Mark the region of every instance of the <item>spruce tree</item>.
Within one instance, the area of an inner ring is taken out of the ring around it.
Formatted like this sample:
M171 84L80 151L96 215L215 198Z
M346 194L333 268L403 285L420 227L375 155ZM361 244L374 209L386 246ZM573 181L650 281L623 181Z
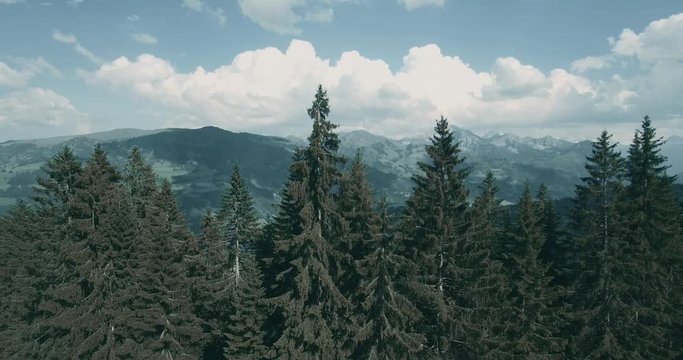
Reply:
M632 291L627 302L630 306L630 330L626 339L632 352L628 355L632 358L670 358L676 353L671 339L676 318L676 308L680 279L680 230L678 220L680 211L671 187L674 178L667 175L666 157L661 154L662 139L658 137L650 119L646 116L642 121L640 130L636 132L628 153L627 166L627 178L629 183L626 189L628 232L628 240L636 267L630 270Z
M332 187L338 180L336 165L339 161L337 153L339 140L332 130L337 126L328 121L329 108L328 99L322 87L318 87L312 106L307 112L314 122L308 146L303 152L303 159L292 168L304 176L302 180L289 183L291 202L302 209L295 217L299 217L301 231L275 240L275 256L282 265L282 270L276 275L274 297L270 301L278 307L275 317L282 316L282 331L275 343L276 356L281 359L337 359L346 358L350 349L352 328L350 304L335 284L333 274L329 273L332 249L329 237L332 232L329 219L332 215L333 206L330 195ZM296 174L289 177L296 178Z
M37 203L44 217L49 217L53 218L62 224L68 221L69 212L67 210L67 206L76 189L76 184L78 177L82 170L81 164L69 147L65 146L62 150L44 164L40 169L45 173L46 177L39 176L36 180L37 184L34 188L34 193L33 200Z
M113 251L111 242L102 232L102 226L107 223L108 213L116 200L118 173L110 163L100 145L97 145L86 165L76 180L76 190L69 200L68 211L72 218L61 242L58 256L59 264L54 284L45 292L39 308L45 315L45 319L36 325L35 332L36 341L40 346L36 355L47 358L68 357L91 357L99 353L105 346L110 323L113 315L104 305L108 286L110 286L107 275L111 269Z
M142 238L136 251L139 270L136 275L135 290L125 324L125 331L131 339L127 353L130 358L160 358L164 359L195 358L199 355L204 338L200 322L193 313L190 298L191 284L188 280L183 256L190 236L185 220L178 210L178 206L169 182L165 180L146 211L146 220L142 228Z
M413 290L418 299L416 304L425 316L421 325L423 333L427 336L428 346L436 357L448 356L452 327L454 320L449 318L447 293L458 289L448 289L453 285L447 275L449 268L456 268L460 265L452 263L453 255L457 250L457 244L466 230L465 214L467 207L467 191L464 181L470 170L462 165L464 160L460 153L459 144L453 142L453 132L449 129L447 120L442 117L436 122L434 135L426 147L429 162L419 162L420 174L413 176L414 190L407 202L401 228L405 236L404 248L408 252L404 255L414 261L419 269L413 276Z
M481 194L467 213L468 227L453 260L459 267L449 268L449 276L453 284L449 292L452 303L452 317L458 320L453 329L454 343L453 356L459 358L497 359L507 357L511 354L504 352L508 345L504 333L506 316L511 310L506 304L507 285L502 263L494 258L493 244L499 241L504 231L502 227L504 213L496 196L497 190L493 174L489 171L480 186Z
M262 286L261 276L255 258L250 250L244 250L241 257L242 264L241 275L233 285L231 300L231 311L225 335L226 339L225 354L228 359L266 359L272 356L273 352L265 346L264 341L265 333L263 329L267 312L265 304L265 293Z
M229 262L230 266L228 283L230 304L229 308L230 320L226 329L227 342L225 348L225 353L230 359L253 358L262 358L268 354L264 345L264 321L266 314L263 304L264 298L261 275L253 255L253 246L259 235L259 228L255 210L253 206L253 200L247 188L245 179L241 176L239 166L235 163L233 167L231 177L223 198L219 215L228 252L230 257Z
M627 356L627 344L622 334L625 323L622 319L628 318L626 303L628 288L627 268L634 265L629 257L629 246L624 236L626 232L623 214L624 178L625 165L620 153L616 149L617 144L611 142L611 135L604 131L593 143L591 155L586 157L586 176L581 179L581 184L576 187L575 205L572 211L573 246L571 250L576 259L573 265L574 271L569 268L562 271L567 276L577 276L574 286L574 294L571 298L574 308L574 318L578 332L571 345L571 356L597 359Z
M340 220L334 237L337 257L333 271L337 275L336 279L339 287L342 292L355 306L359 306L362 297L359 291L359 285L362 277L355 265L356 261L363 259L371 251L366 248L366 242L374 236L379 219L373 210L373 204L372 189L367 178L367 171L361 153L357 152L351 163L351 168L342 178L336 198L337 209L340 215Z
M259 236L258 222L251 195L250 195L245 181L240 174L239 164L235 163L232 169L232 174L221 203L221 207L219 213L219 218L224 236L226 245L229 250L230 258L230 263L232 268L231 275L233 278L232 285L235 286L240 281L241 273L241 255L245 248L250 248Z
M562 309L554 306L558 297L562 295L561 289L551 285L552 277L547 275L548 266L543 263L540 254L545 240L543 227L541 221L541 212L533 198L528 183L517 205L517 216L512 230L505 240L506 257L504 265L508 273L507 278L510 291L508 297L511 309L506 324L507 328L506 337L511 348L502 350L514 357L533 358L560 358L565 350L566 341L558 336L565 323Z
M372 236L362 239L367 253L364 258L356 262L357 270L362 277L360 289L362 315L359 329L354 337L355 347L353 354L354 359L388 360L393 359L420 359L424 354L424 336L416 331L416 324L422 316L419 310L403 292L406 288L403 284L407 270L416 265L397 252L396 239L390 227L385 199L381 207L381 216L379 226L372 226Z
M40 248L45 241L41 229L42 225L39 217L35 210L23 201L18 201L0 219L0 280L0 337L0 358L26 358L32 356L25 347L33 341L30 337L30 327L38 316L37 305L42 291L45 287L45 274L43 270L44 263L48 258L41 253Z
M149 205L157 189L154 171L151 166L145 163L141 153L137 147L133 147L128 157L128 160L123 170L123 180L130 195L138 218L145 218L145 210Z
M208 210L202 221L200 236L196 237L191 237L184 251L184 256L187 279L190 284L190 296L193 312L200 320L205 339L202 351L202 359L215 359L222 358L225 341L224 333L230 316L230 283L228 258L226 245L221 233L218 221L212 212Z

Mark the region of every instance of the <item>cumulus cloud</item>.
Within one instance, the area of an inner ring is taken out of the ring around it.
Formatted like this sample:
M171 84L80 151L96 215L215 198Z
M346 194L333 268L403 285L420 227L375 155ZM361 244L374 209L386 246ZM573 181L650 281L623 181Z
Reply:
M400 67L394 70L383 59L371 59L356 51L347 51L335 59L321 58L309 41L293 40L285 50L270 47L244 52L215 69L196 68L190 71L180 71L167 60L147 53L134 58L121 57L101 65L97 70L84 75L90 84L128 92L163 114L158 116L168 119L167 126L202 126L211 124L234 130L280 135L305 134L311 124L305 113L318 82L328 89L332 104L332 119L344 129L363 129L395 137L430 133L434 119L443 114L451 119L454 124L475 130L495 128L504 131L521 131L528 134L548 134L593 138L602 128L615 129L619 137L633 129L644 114L651 114L661 129L683 128L683 103L679 100L683 89L683 60L675 41L678 16L673 16L649 25L643 32L614 39L604 55L580 59L568 69L561 68L544 71L513 57L499 57L490 69L476 69L455 54L445 54L435 43L408 49ZM584 71L600 68L613 73L598 79L587 76ZM640 63L619 75L625 58L633 58ZM657 49L656 54L645 55L642 49ZM666 44L672 49L665 52Z
M11 5L16 4L25 3L25 0L0 0L0 5Z
M169 61L145 53L134 59L120 57L86 76L91 83L127 90L164 108L172 109L179 126L200 126L209 123L231 129L276 134L303 133L309 129L304 111L317 84L321 83L327 88L332 100L334 119L346 129L362 128L398 137L431 130L433 120L441 114L452 117L458 125L471 127L503 123L515 125L565 119L573 114L572 109L582 107L594 111L598 103L609 100L600 98L589 80L562 70L556 70L546 74L513 58L499 58L490 72L478 72L458 57L445 55L436 44L412 48L404 58L402 68L395 72L382 60L366 58L356 51L345 52L334 62L319 57L311 43L294 39L284 52L272 47L241 53L228 64L210 71L200 67L191 72L179 72Z
M206 14L207 16L216 20L221 26L225 25L227 19L225 15L224 10L220 7L212 7L207 4L202 0L183 0L181 7L186 8L193 11Z
M346 0L281 0L277 1L263 0L238 0L242 14L257 24L265 30L281 34L300 34L301 30L300 25L305 22L331 22L334 17L334 11L333 6L338 3L344 2Z
M158 43L158 39L152 35L147 33L135 33L131 34L132 38L137 42L143 44L156 44Z
M590 70L599 70L610 66L610 58L607 56L589 56L573 61L570 66L571 70L578 73L582 73L586 72Z
M87 115L81 112L65 97L60 95L49 89L37 88L29 88L8 93L0 98L0 134L10 134L14 138L29 138L53 136L57 134L82 133L90 131L90 125Z
M409 11L411 11L422 7L431 6L441 7L445 5L445 0L398 0L398 3L403 6Z
M78 40L75 35L71 34L67 34L63 33L58 30L54 30L52 36L55 41L61 42L66 44L73 45L74 50L78 53L83 56L90 61L98 65L103 63L103 60L97 56L91 51L82 45Z
M14 68L4 62L0 61L0 87L21 87L25 86L35 77L41 74L45 74L53 76L61 76L61 73L57 69L40 56L39 58L8 58L11 63L15 64Z
M140 16L136 14L133 14L128 16L125 18L129 21L138 21L140 20Z
M515 58L509 57L497 59L491 71L494 81L490 85L483 87L484 97L490 99L521 98L531 96L542 96L547 95L551 85L550 80L538 69L530 65L525 65Z
M612 47L612 52L618 55L636 57L641 61L648 63L663 61L677 61L683 59L683 20L683 13L678 13L664 19L657 20L652 22L641 32L637 33L630 29L624 29L617 39L611 38L609 40Z

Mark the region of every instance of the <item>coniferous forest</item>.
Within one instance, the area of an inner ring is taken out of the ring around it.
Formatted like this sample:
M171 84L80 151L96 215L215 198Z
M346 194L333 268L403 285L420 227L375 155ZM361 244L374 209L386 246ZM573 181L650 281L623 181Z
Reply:
M559 359L673 359L683 357L683 218L661 150L662 142L648 116L643 119L626 154L620 154L607 130L596 137L568 217L557 215L548 187L526 189L514 206L501 206L493 173L487 175L474 197L463 184L470 173L446 118L438 119L419 172L413 175L413 191L400 211L392 208L370 186L361 154L347 160L338 153L340 143L325 90L320 86L307 113L313 123L307 145L294 153L274 217L260 219L238 165L234 166L219 209L207 209L199 234L192 234L179 208L170 182L157 183L157 177L138 149L132 148L125 167L115 168L99 145L83 164L68 147L44 164L32 198L17 203L0 221L0 359Z

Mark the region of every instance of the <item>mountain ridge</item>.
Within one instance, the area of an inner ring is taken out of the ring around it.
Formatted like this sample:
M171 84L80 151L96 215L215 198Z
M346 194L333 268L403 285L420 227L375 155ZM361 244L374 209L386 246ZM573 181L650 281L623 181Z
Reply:
M96 143L101 143L115 165L122 169L131 148L136 145L161 178L171 180L184 210L193 226L197 225L206 208L218 206L234 160L239 162L259 210L264 215L272 214L287 176L287 169L295 148L305 146L306 140L291 136L286 138L231 131L216 127L209 126L196 129L159 129L155 130L119 129L108 132L29 140L0 142L0 212L19 198L30 196L35 177L41 174L40 166L65 145L71 146L78 157L85 161ZM571 197L584 169L585 156L590 153L591 141L571 142L547 136L539 138L497 133L487 137L478 135L466 129L453 127L455 141L460 143L466 165L472 168L467 184L472 196L478 195L478 186L489 169L498 179L501 199L514 203L527 182L535 189L543 182L548 185L554 198ZM371 181L377 193L386 194L391 204L401 205L410 194L412 187L411 177L418 171L418 162L425 160L424 146L428 141L428 136L397 139L391 139L362 130L339 133L341 143L340 152L349 159L358 151L363 154ZM683 169L683 158L676 157L683 151L683 139L675 139L662 150L665 155L671 153L676 162L672 164L672 175Z

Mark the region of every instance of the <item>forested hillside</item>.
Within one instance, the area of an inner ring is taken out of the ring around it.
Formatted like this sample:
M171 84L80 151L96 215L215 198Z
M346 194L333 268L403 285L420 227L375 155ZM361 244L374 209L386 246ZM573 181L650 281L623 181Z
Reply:
M477 193L471 194L467 183L473 179L472 167L446 118L438 119L425 150L428 157L417 162L406 203L389 212L386 198L372 190L363 156L359 152L348 161L342 154L326 91L319 86L308 112L313 127L303 146L292 153L280 182L285 184L273 217L260 219L239 161L224 169L229 180L214 209L206 210L198 234L191 232L169 181L161 182L139 148L132 146L123 167L114 166L104 147L97 144L83 164L68 146L45 163L29 198L17 202L0 220L0 359L584 359L671 359L683 356L683 215L666 159L661 153L662 141L649 117L644 118L626 154L621 155L608 132L597 134L566 216L558 215L548 187L525 185L514 209L501 205L496 176L492 170L481 176ZM184 144L180 138L172 150L192 161L194 144ZM257 160L270 157L265 146L262 153L249 154ZM120 143L127 150L134 144Z

